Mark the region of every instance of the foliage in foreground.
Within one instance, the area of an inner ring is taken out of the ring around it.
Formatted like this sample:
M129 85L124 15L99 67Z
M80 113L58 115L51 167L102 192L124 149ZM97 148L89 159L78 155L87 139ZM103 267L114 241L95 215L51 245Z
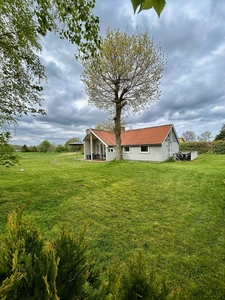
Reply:
M0 165L8 167L11 166L12 166L19 162L18 161L19 157L15 153L14 148L8 144L8 140L10 139L10 135L9 132L4 132L6 133L0 133Z
M159 17L166 3L166 1L164 0L158 1L160 0L131 0L132 6L133 4L134 14L139 8L139 12L143 10L154 8Z
M51 300L63 299L67 300L74 299L133 299L168 299L169 292L165 284L157 284L154 274L148 272L147 264L144 259L141 253L136 254L127 265L123 263L119 262L115 264L108 270L106 281L100 279L100 271L93 268L93 264L90 261L90 254L88 250L88 244L84 241L85 227L77 237L72 233L63 230L57 239L52 242L46 242L32 221L22 220L23 206L8 214L7 233L1 236L0 251L0 299L53 299Z

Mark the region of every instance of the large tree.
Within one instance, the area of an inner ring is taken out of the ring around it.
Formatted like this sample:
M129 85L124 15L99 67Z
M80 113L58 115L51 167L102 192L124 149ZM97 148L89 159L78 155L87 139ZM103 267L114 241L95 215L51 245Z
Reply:
M101 50L98 56L93 57L83 62L84 68L83 74L81 78L85 86L85 91L88 97L88 103L108 112L110 116L114 118L114 127L116 139L116 160L122 160L121 141L121 118L140 111L146 109L150 103L159 99L161 92L159 88L160 80L162 76L164 64L166 63L166 58L163 53L160 46L155 46L147 31L144 33L129 35L118 30L111 31L107 30L106 36L101 45Z
M45 78L44 73L44 69L39 60L38 53L41 49L40 36L44 36L49 31L53 31L59 34L61 38L65 38L79 46L79 53L86 57L95 53L96 47L100 47L100 40L98 36L99 28L99 18L93 15L92 11L95 5L95 0L84 0L80 1L70 0L66 1L54 0L9 0L0 2L0 128L5 128L9 124L16 123L19 118L24 114L33 113L31 114L44 113L44 110L39 108L42 99L41 94L42 89L41 82ZM165 0L131 0L134 11L154 8L159 16L165 5Z
M45 140L41 142L37 147L38 152L42 152L46 153L46 152L50 151L51 147L51 143L47 140Z
M59 34L61 38L65 38L79 46L79 51L86 56L94 54L95 50L100 44L100 40L98 36L99 28L99 19L92 14L92 9L95 4L95 0L74 1L44 0L9 0L0 2L0 128L5 128L9 124L16 123L19 118L24 114L29 114L44 113L44 110L39 108L42 98L41 92L42 92L41 82L45 79L44 68L41 64L38 55L41 50L40 37L45 35L49 30Z

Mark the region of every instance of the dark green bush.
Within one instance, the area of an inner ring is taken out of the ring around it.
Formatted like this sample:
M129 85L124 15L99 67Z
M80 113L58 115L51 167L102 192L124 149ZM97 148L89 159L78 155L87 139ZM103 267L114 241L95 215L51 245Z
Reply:
M29 152L29 149L27 145L23 145L21 148L21 152Z
M175 162L176 160L177 159L173 156L168 157L165 161L166 162Z
M183 142L185 143L181 143L179 149L181 151L198 151L198 154L202 154L206 153L212 149L212 143L210 142Z
M180 146L180 151L198 151L198 154L203 154L211 151L212 152L218 154L225 154L225 140L220 140L222 141L206 142L189 142L181 143Z
M202 154L206 153L210 151L217 154L225 154L225 140L219 140L221 141L207 142L189 142L181 143L180 147L180 151L198 151L198 154Z
M60 144L56 146L54 150L54 152L61 153L66 151L66 148L62 145Z
M220 140L212 142L213 148L213 152L217 154L225 154L225 140Z
M38 152L37 147L35 146L29 146L28 148L28 152Z

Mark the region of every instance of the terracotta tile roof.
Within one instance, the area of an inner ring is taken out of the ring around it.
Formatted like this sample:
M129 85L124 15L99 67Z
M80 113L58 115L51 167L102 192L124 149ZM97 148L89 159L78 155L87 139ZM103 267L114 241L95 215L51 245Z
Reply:
M105 130L91 129L92 132L102 140L105 144L110 146L115 145L116 145L115 139L115 135L114 132L106 131Z
M173 125L169 124L170 125L165 125L153 127L138 129L133 130L129 130L121 132L122 146L129 145L157 145L162 144L170 130ZM106 145L111 146L116 145L114 132L111 132L102 130L92 129L92 132L100 138Z

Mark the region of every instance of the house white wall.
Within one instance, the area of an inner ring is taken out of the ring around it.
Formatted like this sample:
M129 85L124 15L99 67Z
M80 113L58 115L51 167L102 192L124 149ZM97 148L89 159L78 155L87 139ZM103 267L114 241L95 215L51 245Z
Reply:
M145 153L141 153L141 147L139 146L131 146L129 147L130 151L129 153L125 152L124 151L124 146L123 149L123 159L126 160L146 161L155 161L157 162L162 161L162 156L161 147L159 146L154 146L156 147L150 146L148 147L149 151Z
M116 154L115 147L107 147L106 150L106 160L109 161L110 161L116 158Z
M162 161L164 161L168 158L170 157L175 153L179 151L179 145L175 134L173 130L171 130L165 140L162 145Z

